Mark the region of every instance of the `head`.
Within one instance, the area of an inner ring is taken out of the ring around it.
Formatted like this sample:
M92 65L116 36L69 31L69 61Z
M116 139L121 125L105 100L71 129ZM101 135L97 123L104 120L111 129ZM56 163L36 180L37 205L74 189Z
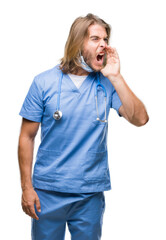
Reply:
M78 17L73 23L71 27L67 41L65 47L64 56L61 60L60 67L64 73L73 73L77 74L81 68L80 57L82 55L86 63L95 71L100 71L103 66L103 62L105 54L105 47L108 43L110 36L111 28L108 24L98 17L92 14L88 14L87 16L83 17Z

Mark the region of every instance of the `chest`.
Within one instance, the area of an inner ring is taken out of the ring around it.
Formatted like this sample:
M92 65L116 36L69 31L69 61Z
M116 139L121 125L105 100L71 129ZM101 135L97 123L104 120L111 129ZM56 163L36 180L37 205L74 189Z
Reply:
M99 115L100 119L105 119L105 108L106 110L106 116L108 120L108 114L109 114L111 94L109 90L105 87L107 94L106 102L105 103L104 92L103 90L99 85L96 89L97 83L97 78L88 76L83 82L82 84L78 89L76 86L70 78L70 77L64 75L62 81L59 95L59 90L58 79L47 87L45 93L44 102L43 123L52 124L57 124L65 127L66 129L69 124L75 126L75 124L88 124L89 122L93 122L97 124L103 124L96 120L97 116L97 110ZM58 102L59 97L59 109L63 115L61 120L55 120L53 117L54 112L57 110ZM96 103L95 92L97 88L97 101Z

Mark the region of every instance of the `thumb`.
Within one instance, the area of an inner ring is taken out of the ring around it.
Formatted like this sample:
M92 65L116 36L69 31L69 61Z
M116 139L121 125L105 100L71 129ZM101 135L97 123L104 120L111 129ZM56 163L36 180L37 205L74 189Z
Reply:
M41 208L40 201L38 197L36 197L35 204L36 204L36 208L38 212L41 212Z

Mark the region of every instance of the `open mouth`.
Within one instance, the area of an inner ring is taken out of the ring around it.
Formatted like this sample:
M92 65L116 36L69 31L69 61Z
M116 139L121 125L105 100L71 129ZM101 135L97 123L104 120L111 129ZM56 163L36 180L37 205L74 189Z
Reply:
M103 53L99 53L101 54L98 54L96 58L99 63L103 63L104 55L106 54Z

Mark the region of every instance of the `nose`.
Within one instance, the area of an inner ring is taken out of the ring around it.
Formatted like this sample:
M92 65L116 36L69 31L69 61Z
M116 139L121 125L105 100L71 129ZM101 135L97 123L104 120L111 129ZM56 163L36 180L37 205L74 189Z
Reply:
M105 48L107 45L106 41L103 39L101 39L100 43L100 47Z

